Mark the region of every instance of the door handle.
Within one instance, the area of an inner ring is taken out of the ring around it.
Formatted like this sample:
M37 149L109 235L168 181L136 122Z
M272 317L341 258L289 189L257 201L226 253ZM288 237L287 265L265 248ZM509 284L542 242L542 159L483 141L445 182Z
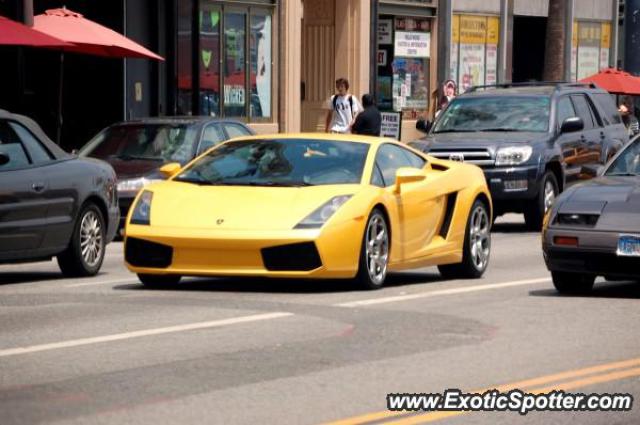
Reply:
M33 183L32 184L32 188L35 192L39 192L37 193L43 192L46 186L44 182L35 182Z

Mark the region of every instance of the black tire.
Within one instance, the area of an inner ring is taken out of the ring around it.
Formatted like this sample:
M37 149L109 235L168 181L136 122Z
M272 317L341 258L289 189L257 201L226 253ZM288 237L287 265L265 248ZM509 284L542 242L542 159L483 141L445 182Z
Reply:
M555 271L551 272L553 284L557 291L564 294L587 294L592 290L596 276L592 275L578 273L560 272Z
M181 275L165 275L143 274L137 274L138 278L142 284L148 287L163 287L175 285L179 283L181 279Z
M486 204L477 198L472 206L468 216L463 247L463 258L461 263L455 264L439 265L438 268L441 275L447 279L473 279L480 278L486 270L489 263L491 244L491 224L489 220L490 213ZM485 216L481 225L482 235L479 241L479 237L472 233L473 222L477 213ZM482 254L478 254L485 260L481 261L477 254L480 246L487 250L481 249ZM475 243L475 253L472 251Z
M61 253L57 255L58 264L64 276L71 277L84 277L96 275L100 269L103 262L106 249L106 225L102 214L99 208L93 203L87 203L82 207L75 224L68 247ZM87 252L83 254L83 249L91 250L91 253Z
M356 283L362 288L369 290L379 289L384 285L384 281L386 277L390 248L390 236L389 225L385 216L379 208L375 208L369 216L365 226L365 230L363 235L359 260L358 272L355 278ZM376 250L374 253L367 249L367 238L371 226L376 226L379 225L384 225L384 229L386 236L386 248L381 240L381 246L371 248ZM382 275L382 279L376 279L372 277L369 271L369 255L375 256L376 253L382 252L381 256L385 256L384 250L386 250L386 256L384 260L384 270L381 270Z
M555 176L552 172L548 171L544 175L541 181L540 189L538 195L532 200L527 202L524 209L525 222L528 229L534 231L541 231L544 216L547 210L551 206L547 204L546 197L546 189L549 184L553 189L553 202L559 193L559 188L557 180Z

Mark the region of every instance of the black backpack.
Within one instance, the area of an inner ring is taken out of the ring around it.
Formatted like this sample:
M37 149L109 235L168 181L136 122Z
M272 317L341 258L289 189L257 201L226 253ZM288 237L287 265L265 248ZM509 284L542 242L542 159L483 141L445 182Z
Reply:
M336 112L337 112L337 99L338 95L334 95L332 99L333 110ZM349 103L352 117L353 119L353 102L352 95L349 95L348 98Z

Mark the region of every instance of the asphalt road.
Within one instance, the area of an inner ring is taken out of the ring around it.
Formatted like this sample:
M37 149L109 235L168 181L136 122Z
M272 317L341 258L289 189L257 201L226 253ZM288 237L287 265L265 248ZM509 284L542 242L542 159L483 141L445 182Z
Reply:
M391 276L390 286L375 292L360 291L343 282L190 279L170 289L147 290L122 266L122 243L111 244L101 274L93 279L63 280L53 262L0 267L0 421L1 425L42 423L73 424L313 424L339 421L343 424L395 423L508 424L639 424L640 416L640 285L626 282L597 284L592 296L559 296L553 289L542 260L539 234L525 232L519 215L498 219L493 238L491 265L483 280L443 281L434 267ZM449 388L472 390L497 387L537 391L559 389L581 393L631 393L638 399L631 412L534 412L524 416L511 412L448 414L429 413L392 414L385 410L387 393L437 393Z

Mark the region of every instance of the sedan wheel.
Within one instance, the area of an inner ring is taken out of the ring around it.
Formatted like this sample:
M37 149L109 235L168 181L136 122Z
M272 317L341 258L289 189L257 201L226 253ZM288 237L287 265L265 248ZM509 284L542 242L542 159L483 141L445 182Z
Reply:
M389 250L390 242L388 225L384 216L380 211L376 209L371 214L367 223L363 240L363 245L361 251L359 269L357 279L366 289L377 289L383 286L386 276L389 257Z
M64 275L72 277L89 276L96 275L102 264L104 258L106 245L106 227L102 214L96 205L90 203L84 206L79 215L73 231L69 245L66 250L57 256L59 266Z

